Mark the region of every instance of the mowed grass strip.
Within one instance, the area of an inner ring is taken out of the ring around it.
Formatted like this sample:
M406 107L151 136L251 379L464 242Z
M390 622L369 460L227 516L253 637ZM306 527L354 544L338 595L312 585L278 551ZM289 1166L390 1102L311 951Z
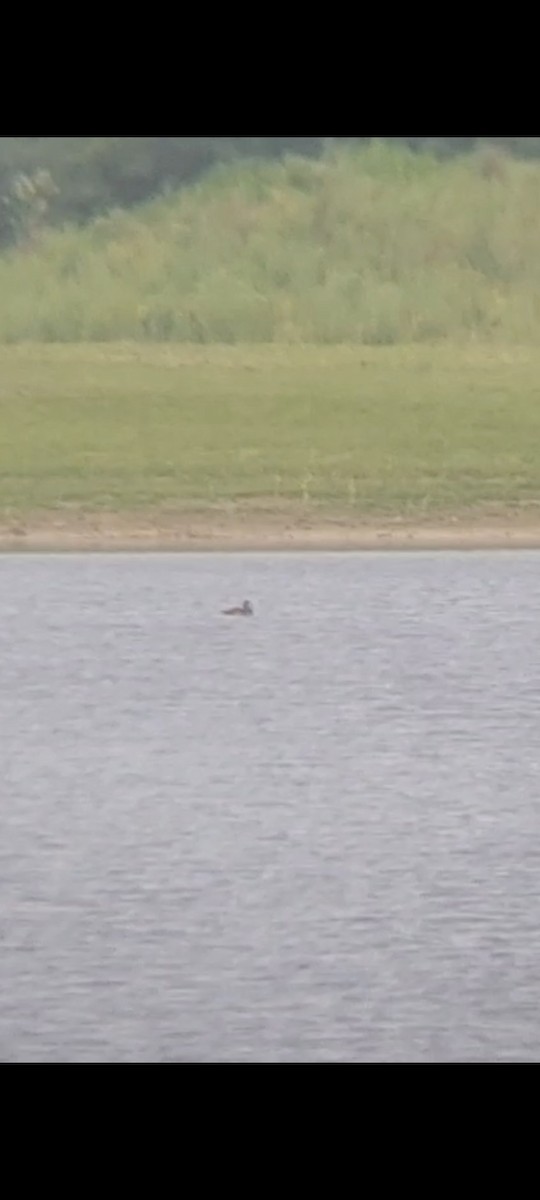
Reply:
M239 502L270 508L285 501L368 514L405 515L460 512L470 507L523 505L540 502L540 351L530 348L467 346L341 347L138 345L109 343L105 345L23 345L0 348L0 509L4 517L65 508L122 512Z

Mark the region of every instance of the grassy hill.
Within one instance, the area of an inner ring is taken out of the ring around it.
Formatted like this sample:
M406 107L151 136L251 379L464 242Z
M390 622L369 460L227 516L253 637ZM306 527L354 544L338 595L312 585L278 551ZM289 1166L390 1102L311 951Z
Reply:
M173 341L206 343L286 343L387 345L441 340L536 344L540 317L540 241L537 234L540 205L540 164L509 159L492 149L444 162L391 145L373 144L365 148L332 151L320 160L289 158L281 162L241 163L215 168L199 184L127 213L118 211L83 228L44 232L30 244L0 256L0 342Z

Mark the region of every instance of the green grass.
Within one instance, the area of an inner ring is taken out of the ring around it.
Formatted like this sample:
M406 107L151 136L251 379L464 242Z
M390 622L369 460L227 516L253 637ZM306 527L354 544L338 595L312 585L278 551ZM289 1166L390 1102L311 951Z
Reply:
M481 347L260 347L142 346L111 344L103 346L33 346L0 348L0 514L7 519L41 510L68 509L130 511L242 502L272 508L288 501L363 514L424 514L458 511L474 506L509 506L540 502L540 350Z
M540 204L540 163L514 161L493 150L445 162L393 146L373 144L364 148L330 151L320 160L287 159L282 162L240 163L214 169L197 185L124 213L119 211L93 221L87 228L43 231L33 242L0 256L0 342L42 341L63 342L134 340L145 342L393 345L451 340L537 345L540 316L540 240L537 233Z

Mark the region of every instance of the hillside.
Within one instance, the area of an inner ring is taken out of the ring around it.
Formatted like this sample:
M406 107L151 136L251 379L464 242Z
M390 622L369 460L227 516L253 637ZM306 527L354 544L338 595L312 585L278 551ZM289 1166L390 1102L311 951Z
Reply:
M514 161L494 148L446 161L391 145L373 144L363 148L328 151L321 159L288 158L275 162L242 162L216 167L198 183L127 212L119 210L84 227L47 231L0 256L0 341L104 342L121 340L238 343L344 343L372 345L443 340L536 344L540 314L540 244L537 227L540 204L540 165L535 161Z

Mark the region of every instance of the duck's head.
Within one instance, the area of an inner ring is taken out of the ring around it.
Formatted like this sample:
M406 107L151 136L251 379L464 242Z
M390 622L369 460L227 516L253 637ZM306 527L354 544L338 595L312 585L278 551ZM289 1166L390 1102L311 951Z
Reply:
M242 611L247 615L253 615L253 608L251 602L248 600L244 600L242 607Z

